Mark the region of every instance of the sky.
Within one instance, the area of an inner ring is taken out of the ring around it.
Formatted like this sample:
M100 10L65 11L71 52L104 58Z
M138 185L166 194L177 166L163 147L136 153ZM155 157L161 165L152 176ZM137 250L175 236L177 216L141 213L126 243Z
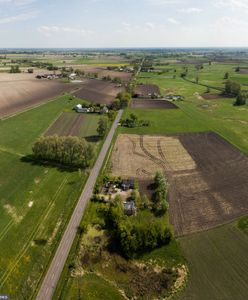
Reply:
M115 47L119 48L124 47L248 47L248 0L114 0L0 0L0 48L90 48L101 47L105 48Z

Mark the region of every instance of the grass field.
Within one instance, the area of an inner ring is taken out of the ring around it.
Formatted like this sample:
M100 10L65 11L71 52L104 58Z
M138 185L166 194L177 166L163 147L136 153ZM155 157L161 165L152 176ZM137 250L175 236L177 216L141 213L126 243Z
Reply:
M208 231L183 238L179 240L181 246L188 261L190 273L190 280L185 292L180 298L182 300L220 300L218 299L227 300L231 299L236 300L242 300L247 298L248 282L248 275L247 271L248 265L247 253L248 249L248 237L237 228L235 224L231 224Z
M0 263L0 294L8 294L14 299L32 299L35 295L40 281L61 236L76 202L80 194L87 176L87 172L69 172L46 166L32 164L22 159L24 155L30 154L32 145L37 138L46 131L48 127L59 115L65 109L73 105L68 96L63 96L52 102L0 122L0 162L1 166L0 173L0 246L1 250Z

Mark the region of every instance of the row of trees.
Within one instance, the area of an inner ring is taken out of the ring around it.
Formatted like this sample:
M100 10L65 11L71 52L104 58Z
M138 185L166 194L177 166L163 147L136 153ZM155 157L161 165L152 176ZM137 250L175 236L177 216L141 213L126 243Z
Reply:
M84 139L76 137L61 137L54 135L55 136L40 137L35 143L33 147L33 155L35 159L49 161L57 163L64 165L75 167L85 168L91 165L91 163L94 158L94 150L92 145L88 143Z
M162 172L157 172L154 179L154 191L152 199L153 201L153 210L157 213L161 214L165 214L167 212L169 205L167 201L168 185L168 183Z
M121 126L130 128L141 127L146 127L150 126L150 121L148 120L139 120L137 116L138 115L136 115L132 113L131 115L130 113L130 117L121 120Z
M108 128L108 124L107 119L103 118L101 118L98 122L98 126L97 130L98 134L100 137L104 137L106 133Z
M135 255L140 254L153 249L160 246L168 244L172 238L172 234L170 230L167 226L163 218L157 218L152 215L148 216L150 217L143 218L141 222L138 221L134 218L130 218L124 215L122 201L118 196L114 202L110 204L109 208L106 214L106 220L111 229L112 238L114 239L116 244L123 255L128 258L134 257Z

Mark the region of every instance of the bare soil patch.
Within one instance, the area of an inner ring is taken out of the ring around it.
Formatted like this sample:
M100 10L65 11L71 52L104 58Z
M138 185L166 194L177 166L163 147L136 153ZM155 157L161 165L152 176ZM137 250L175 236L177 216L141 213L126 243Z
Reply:
M139 84L141 85L137 85L134 91L134 94L136 98L139 97L147 97L147 98L155 94L160 95L160 90L158 86L157 85L147 84Z
M111 104L116 97L119 92L123 91L123 88L118 87L114 84L110 82L94 79L91 79L84 81L81 88L73 94L76 96L81 99L90 101L92 103L107 104Z
M77 69L82 70L86 73L97 73L99 78L103 78L109 76L112 78L110 79L119 78L125 83L129 81L132 75L131 73L115 71L113 70L109 70L105 67L89 66L90 65L86 66L79 65L78 67L77 65ZM74 67L75 69L75 66Z
M34 74L0 74L0 118L8 116L24 110L30 107L36 106L36 105L47 102L52 99L63 93L68 92L75 89L75 85L67 84L57 81L40 80L36 79Z
M47 136L55 135L64 136L78 136L80 131L80 129L85 119L83 114L69 113L62 113L60 116L54 123L47 131L45 134Z
M133 99L131 104L131 108L142 109L177 109L178 107L173 103L169 101L164 100L160 100L142 99Z
M205 93L201 95L202 98L206 100L214 100L219 99L230 98L226 95L220 94L218 94Z
M241 68L239 72L239 74L248 74L248 68Z
M184 134L173 136L154 136L120 135L113 150L111 162L111 170L114 176L121 176L129 178L136 178L141 184L143 192L145 188L145 184L149 184L156 172L160 170L166 174L170 184L169 194L170 212L170 218L175 230L176 235L180 236L209 229L230 222L235 219L248 213L248 203L247 199L248 189L248 158L237 149L215 133L195 133L193 134Z

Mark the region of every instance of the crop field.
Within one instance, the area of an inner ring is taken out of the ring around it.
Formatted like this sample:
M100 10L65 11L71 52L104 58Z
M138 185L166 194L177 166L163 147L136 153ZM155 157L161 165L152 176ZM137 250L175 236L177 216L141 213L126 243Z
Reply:
M131 105L130 107L134 109L177 109L178 107L173 103L169 101L163 100L158 100L144 99L140 99L134 98L132 101Z
M25 156L31 153L32 146L36 138L43 134L59 115L63 109L69 105L67 96L63 96L54 101L0 122L0 162L1 166L0 173L0 246L1 250L0 265L0 293L8 294L14 299L30 299L34 298L44 271L47 267L64 229L70 215L83 187L87 174L83 172L68 172L59 169L32 163L26 160Z
M34 74L0 74L0 83L1 87L0 102L0 118L5 116L12 115L18 112L37 105L43 103L47 102L57 96L75 89L75 85L67 84L58 81L36 80Z
M188 261L190 274L189 282L185 291L179 299L182 300L218 300L220 299L227 300L231 299L236 300L242 300L247 298L248 282L248 272L247 274L248 262L247 254L248 248L248 237L236 227L235 224L230 224L212 230L191 235L179 239L179 242Z
M160 92L159 87L155 85L149 84L140 84L138 85L137 85L134 91L134 94L137 95L141 95L145 97L149 97L152 94L158 94L159 96Z
M111 170L113 175L118 176L123 176L127 178L136 178L142 182L150 183L157 170L159 170L165 173L170 183L169 195L170 211L170 219L176 234L178 236L209 229L228 222L248 213L248 205L246 196L248 192L248 159L238 150L214 133L196 133L194 134L185 134L174 136L152 136L120 135L117 140L116 145L113 151L111 162ZM235 180L236 186L231 185Z
M118 87L114 84L110 82L103 81L95 79L88 79L90 80L85 80L82 87L77 91L73 94L79 98L86 100L92 103L99 104L109 104L114 100L118 93L122 91L123 89Z
M89 137L96 136L97 132L98 122L101 117L99 115L95 114L91 114L87 115L87 114L70 113L64 112L59 117L51 126L44 135L49 135L70 136Z
M87 66L81 65L77 65L79 66L74 66L74 68L76 67L81 70L85 72L85 73L89 73L98 74L98 77L101 78L109 76L113 79L115 78L119 78L124 82L128 82L130 79L132 75L131 73L109 70L105 67L93 66L85 65Z

